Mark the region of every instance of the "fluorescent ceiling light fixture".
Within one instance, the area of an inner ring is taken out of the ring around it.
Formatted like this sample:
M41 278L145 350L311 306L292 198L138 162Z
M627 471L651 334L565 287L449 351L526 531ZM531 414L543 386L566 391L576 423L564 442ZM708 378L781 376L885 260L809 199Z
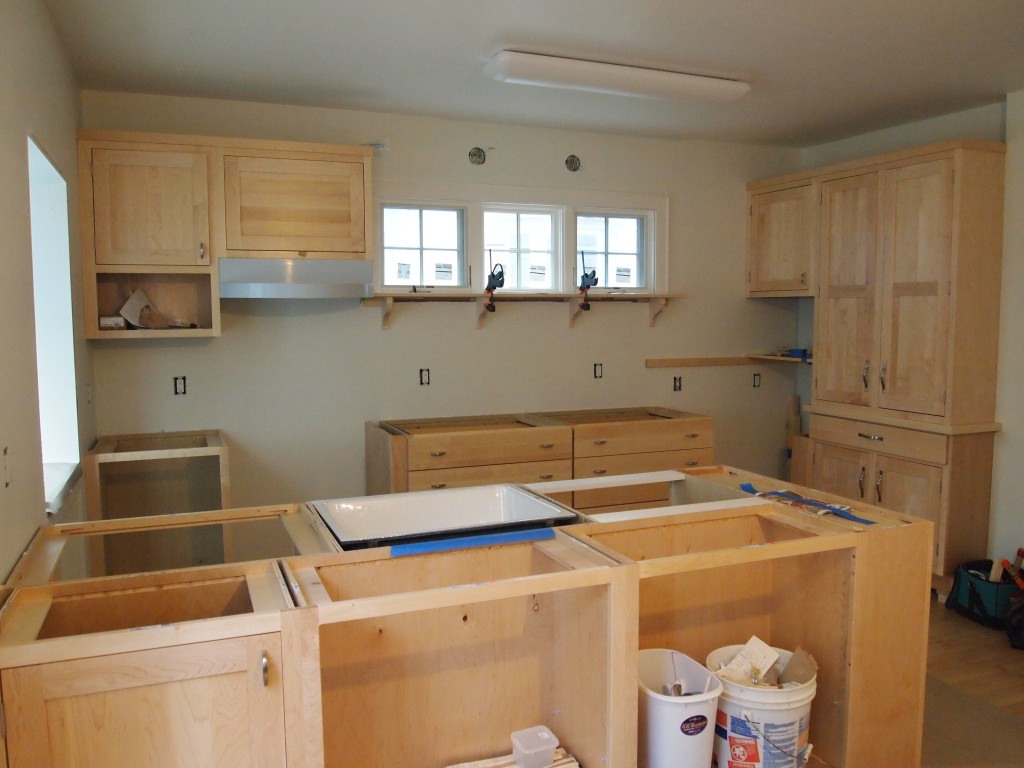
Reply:
M698 101L719 104L736 102L750 91L750 84L741 81L632 66L512 51L501 51L489 60L485 72L500 82L577 90L608 94L681 101Z

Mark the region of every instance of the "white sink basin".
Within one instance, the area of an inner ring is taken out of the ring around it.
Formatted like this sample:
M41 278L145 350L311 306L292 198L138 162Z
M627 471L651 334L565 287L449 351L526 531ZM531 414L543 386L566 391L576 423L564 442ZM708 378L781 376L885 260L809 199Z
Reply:
M307 502L324 521L344 548L393 543L415 539L442 538L447 534L530 528L577 521L578 517L575 512L551 500L514 485L503 484Z

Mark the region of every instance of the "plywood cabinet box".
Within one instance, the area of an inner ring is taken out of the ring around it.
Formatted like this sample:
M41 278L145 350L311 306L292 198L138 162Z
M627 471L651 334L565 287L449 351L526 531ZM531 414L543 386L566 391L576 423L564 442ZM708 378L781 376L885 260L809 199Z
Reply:
M648 511L657 517L544 529L534 540L428 551L391 547L16 588L0 610L0 688L6 732L0 728L0 751L10 768L79 765L281 766L311 768L399 764L427 768L507 754L511 731L545 722L582 764L627 768L636 764L637 649L675 647L696 658L755 633L772 644L810 649L821 666L810 725L815 755L830 768L887 764L919 766L929 592L931 523L864 504L855 509L873 525L821 518L759 498L735 498L740 481L775 489L780 482L722 466L681 477L694 491L675 494L705 501Z
M367 493L372 494L504 482L529 483L694 467L713 463L714 424L710 417L666 408L622 408L372 422L366 423L366 455ZM554 495L556 499L583 511L645 507L668 502L668 484L655 484Z
M817 258L817 198L815 185L807 180L801 179L794 183L781 183L775 188L760 185L753 189L748 187L748 209L747 296L752 297L813 296L816 290Z
M198 136L84 130L79 134L80 220L83 255L86 338L130 338L220 335L218 259L228 257L325 258L372 259L374 240L372 207L371 148L338 145ZM142 289L152 306L172 327L118 329L101 323L101 318L116 317L133 292Z
M812 399L813 485L818 488L925 517L936 522L936 573L948 573L961 561L984 557L987 547L995 409L1002 238L1004 144L964 141L927 146L808 171L749 185L751 195L800 186L814 190L818 258Z

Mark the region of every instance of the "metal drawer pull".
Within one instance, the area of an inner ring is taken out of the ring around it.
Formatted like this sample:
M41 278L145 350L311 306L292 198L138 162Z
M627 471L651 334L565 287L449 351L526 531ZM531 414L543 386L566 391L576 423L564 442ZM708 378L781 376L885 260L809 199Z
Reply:
M684 436L691 439L699 437L699 433L688 433Z
M447 484L445 483L434 483L429 486L433 489L438 489L445 488Z
M685 466L696 466L700 463L696 460L693 460L685 462Z
M269 661L267 653L264 649L261 653L262 678L264 687L269 686Z
M553 447L555 445L552 443L541 443L539 447L543 449L549 449Z
M592 471L594 475L602 475L607 473L607 469L596 469Z
M865 360L863 369L862 374L862 379L864 390L867 391L869 387L869 360Z
M446 451L433 451L429 454L433 457L442 457L446 455Z
M874 441L880 442L884 441L884 437L879 435L875 435L859 432L858 431L858 436L862 438Z
M880 381L882 392L886 392L886 377L887 373L888 361L883 361L880 372Z
M542 474L538 477L543 480L548 480L553 478L553 474L549 473L545 474Z
M599 439L601 440L594 440L593 443L595 445L603 445L607 443L607 440L603 439Z
M879 470L877 475L876 484L875 482L877 502L880 504L882 503L882 493L883 471Z
M858 485L860 497L862 500L864 497L864 482L866 474L866 467L861 466L860 473L858 479Z
M205 261L205 247L204 243L200 242L199 245L198 256L198 260L201 262Z

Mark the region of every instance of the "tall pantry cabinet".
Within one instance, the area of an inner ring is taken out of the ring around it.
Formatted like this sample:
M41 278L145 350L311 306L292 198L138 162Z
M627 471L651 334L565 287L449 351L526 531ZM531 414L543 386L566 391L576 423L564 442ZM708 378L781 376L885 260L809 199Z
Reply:
M1000 282L1004 145L968 141L923 147L749 185L751 195L773 186L807 184L817 188L817 216L810 224L818 234L818 282L815 297L815 341L810 433L813 444L813 485L820 489L934 520L936 525L935 572L947 573L964 560L986 556L995 410Z

